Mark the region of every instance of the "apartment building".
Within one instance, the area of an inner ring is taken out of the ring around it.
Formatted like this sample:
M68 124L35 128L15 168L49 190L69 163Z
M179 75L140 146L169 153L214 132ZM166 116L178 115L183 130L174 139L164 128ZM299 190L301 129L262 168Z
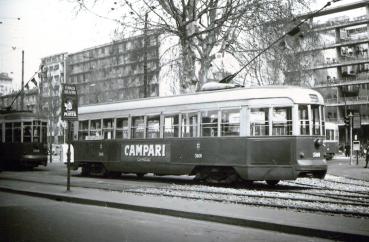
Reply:
M24 105L23 109L26 110L30 110L34 112L37 112L38 108L38 90L35 88L29 90L25 89L24 98ZM6 108L10 106L11 103L12 105L12 109L18 110L22 110L21 105L20 96L17 97L19 98L14 98L18 95L19 91L15 92L12 92L12 93L0 96L0 108Z
M159 65L159 35L153 32L145 36L141 35L121 40L90 48L74 53L68 54L66 71L68 83L77 85L77 89L79 98L79 106L90 104L139 98L159 95L159 85L158 78L160 66Z
M311 64L300 71L309 73L311 86L322 94L326 103L326 121L338 123L340 136L339 138L341 146L349 142L349 130L344 121L350 114L359 118L355 118L355 126L353 130L353 138L365 143L369 142L369 57L368 53L369 43L369 0L357 1L337 7L328 9L322 12L310 22L310 30L304 35L315 34L319 39L318 43L311 48L300 52ZM286 79L288 84L288 75L292 75L294 70L285 73ZM361 123L356 122L360 120Z
M0 96L5 95L11 93L12 87L12 78L6 73L2 72L1 74L0 72Z
M40 75L41 81L39 85L40 94L39 97L39 110L47 115L49 121L49 125L48 136L53 138L53 143L59 143L63 141L64 131L61 118L61 101L62 83L65 83L65 61L68 53L60 53L42 58L40 67L41 71Z

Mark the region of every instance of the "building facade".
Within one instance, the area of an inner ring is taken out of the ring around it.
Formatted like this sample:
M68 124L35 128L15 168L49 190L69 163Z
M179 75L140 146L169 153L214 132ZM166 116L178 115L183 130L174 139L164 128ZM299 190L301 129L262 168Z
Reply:
M49 137L53 137L53 143L59 143L63 142L64 138L64 129L63 124L61 118L61 101L62 83L65 83L65 60L67 57L67 53L61 53L45 57L41 59L40 74L41 81L39 85L40 94L39 97L40 100L39 105L40 110L47 115L49 121L48 126Z
M24 110L30 110L36 113L38 110L38 95L39 93L37 88L34 88L29 90L25 89L24 102ZM17 110L21 110L21 107L20 94L17 99L16 96L18 95L19 91L17 92L13 92L9 94L0 96L0 108L6 108L10 106L12 103L12 109Z
M0 73L0 96L7 95L5 94L10 94L12 90L12 79L13 78L9 77L8 73Z
M121 40L90 48L74 53L68 55L66 67L67 83L77 85L79 101L79 106L97 103L125 100L159 95L159 85L158 78L160 69L159 62L159 34L153 33L143 37L143 35Z
M314 34L318 37L319 41L311 49L299 52L309 61L310 65L301 71L309 74L311 86L322 94L325 100L326 106L326 121L338 124L340 136L339 139L341 145L348 144L350 135L348 126L345 121L350 115L358 117L355 121L360 120L361 123L355 122L353 133L353 139L359 140L363 143L369 143L369 57L368 53L369 43L369 1L365 0L352 3L323 11L309 23L311 28L305 35ZM285 73L287 84L296 84L288 81L288 75L293 73L293 71Z

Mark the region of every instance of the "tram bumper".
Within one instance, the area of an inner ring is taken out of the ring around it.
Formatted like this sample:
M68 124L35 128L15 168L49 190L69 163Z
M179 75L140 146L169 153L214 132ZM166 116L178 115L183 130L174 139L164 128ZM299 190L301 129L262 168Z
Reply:
M313 160L297 160L297 164L295 169L297 173L297 177L311 177L315 178L324 179L325 176L327 172L327 162L324 160L315 160L311 159Z

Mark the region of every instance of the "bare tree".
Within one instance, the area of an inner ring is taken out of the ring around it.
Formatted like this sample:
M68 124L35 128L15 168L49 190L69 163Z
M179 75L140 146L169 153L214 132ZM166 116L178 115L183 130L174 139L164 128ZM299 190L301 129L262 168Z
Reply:
M137 31L144 31L145 26L149 29L158 29L164 32L178 37L181 54L180 67L180 78L182 91L192 91L208 81L208 73L217 53L228 53L234 56L242 63L251 58L257 53L253 50L262 49L269 41L260 41L260 38L266 38L266 25L270 24L273 33L267 40L271 39L283 29L282 24L277 25L271 24L283 19L293 19L293 13L300 9L306 10L310 0L285 1L275 0L161 0L125 0L118 3L114 3L109 11L119 11L118 18L114 18L118 25L117 32L127 34L137 34ZM93 6L100 0L77 0L79 9L93 12ZM256 76L260 75L261 62L253 65L253 71ZM95 15L103 16L102 12Z

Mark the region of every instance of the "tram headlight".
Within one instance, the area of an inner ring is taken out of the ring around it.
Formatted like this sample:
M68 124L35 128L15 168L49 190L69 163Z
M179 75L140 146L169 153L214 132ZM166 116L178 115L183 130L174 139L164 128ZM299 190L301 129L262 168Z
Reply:
M314 144L316 148L318 148L323 145L323 139L317 138L314 140Z
M304 152L300 152L299 155L301 159L304 158L305 155Z

